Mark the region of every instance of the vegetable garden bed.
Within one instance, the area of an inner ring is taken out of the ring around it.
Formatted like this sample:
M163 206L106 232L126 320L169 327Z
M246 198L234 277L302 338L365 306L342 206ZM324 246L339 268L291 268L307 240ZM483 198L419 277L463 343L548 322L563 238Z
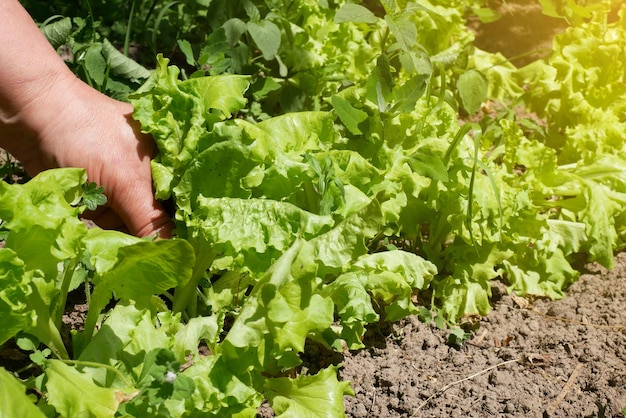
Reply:
M80 77L104 92L135 105L135 117L160 147L152 166L157 198L174 202L177 239L146 241L118 232L89 228L78 218L85 209L101 200L81 169L48 170L23 185L0 184L0 226L4 245L0 252L0 341L0 416L142 416L490 416L619 416L626 403L625 339L626 289L623 249L626 241L625 76L626 19L617 12L622 3L601 1L574 7L572 2L543 1L545 11L565 21L545 57L518 69L503 54L480 50L465 22L470 14L488 22L496 15L481 2L316 2L235 2L202 0L162 4L136 0L128 8L92 1L85 17L48 17L56 2L27 1L49 39Z

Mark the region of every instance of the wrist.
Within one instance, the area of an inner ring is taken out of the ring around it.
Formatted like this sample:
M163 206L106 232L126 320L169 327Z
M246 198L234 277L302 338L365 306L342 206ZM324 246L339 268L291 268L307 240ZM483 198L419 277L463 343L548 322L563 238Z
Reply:
M22 161L35 158L44 132L60 118L75 96L83 83L78 80L41 33L39 29L17 0L0 0L0 45L0 134L0 145Z

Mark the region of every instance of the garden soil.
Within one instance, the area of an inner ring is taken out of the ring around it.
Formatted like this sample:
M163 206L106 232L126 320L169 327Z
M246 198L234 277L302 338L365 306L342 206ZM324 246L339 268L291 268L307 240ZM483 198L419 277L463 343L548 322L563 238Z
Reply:
M447 333L411 317L388 327L370 332L366 341L367 348L357 352L346 352L342 357L341 379L352 381L355 397L345 397L347 417L624 417L621 411L626 405L626 253L621 253L615 259L616 267L610 271L595 265L588 266L577 283L571 286L564 299L556 301L527 299L508 294L503 284L495 281L493 290L494 310L480 321L479 326L468 343L456 347L448 344Z

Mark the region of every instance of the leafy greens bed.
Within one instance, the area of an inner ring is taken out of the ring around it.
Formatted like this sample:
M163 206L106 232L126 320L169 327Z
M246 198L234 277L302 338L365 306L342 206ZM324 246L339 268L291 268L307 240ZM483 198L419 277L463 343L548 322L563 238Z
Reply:
M555 40L551 57L517 70L504 57L475 49L464 21L469 12L488 19L489 11L465 1L384 2L381 6L309 1L225 2L196 1L193 5L170 4L158 14L160 23L173 11L192 29L204 21L211 31L202 39L178 37L177 45L185 59L178 67L159 54L153 72L102 47L109 42L92 36L89 58L76 53L74 65L98 88L130 99L144 130L153 136L160 150L152 165L157 197L175 202L176 239L151 241L86 226L78 217L87 208L102 202L101 192L80 169L49 170L22 185L0 184L0 216L4 247L0 249L0 344L13 338L23 350L31 351L32 364L15 373L0 368L0 416L61 416L254 416L265 399L278 416L343 416L343 396L352 393L348 382L339 382L334 365L314 374L305 373L300 355L309 341L337 350L362 348L366 326L381 320L394 321L413 314L453 326L489 312L490 281L501 277L516 293L558 298L579 275L571 264L580 258L612 266L613 252L623 248L626 237L626 151L623 140L626 24L622 15L610 24L601 3L573 8L559 2L545 2L546 12L566 17L572 26ZM84 327L64 339L62 321L69 293L84 286L89 306ZM76 42L85 22L61 19L42 28L58 43L85 52L85 44ZM106 81L112 65L127 83ZM462 340L466 333L456 326L452 335ZM128 96L130 86L140 80L144 84Z

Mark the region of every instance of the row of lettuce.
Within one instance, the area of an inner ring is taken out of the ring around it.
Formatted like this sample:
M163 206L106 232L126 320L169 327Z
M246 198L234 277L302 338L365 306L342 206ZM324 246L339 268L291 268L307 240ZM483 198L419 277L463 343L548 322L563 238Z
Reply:
M558 2L544 2L548 12L569 18L572 27L555 38L551 56L517 70L503 56L474 49L472 33L464 26L467 14L490 15L470 2L385 2L375 7L350 3L278 0L261 3L196 2L187 22L207 21L211 31L202 39L177 39L186 63L177 67L161 56L143 87L129 96L142 127L154 137L160 152L152 164L157 198L174 201L177 238L152 242L114 231L87 228L79 219L94 191L82 169L46 171L23 185L0 184L0 215L4 246L0 251L0 343L13 338L33 362L18 372L0 369L0 416L55 416L254 416L265 399L277 416L342 416L349 383L338 380L338 366L330 366L313 375L303 371L301 355L312 342L337 350L362 348L367 325L432 310L452 323L489 313L492 279L505 280L511 292L559 298L578 276L573 261L596 261L611 268L614 250L623 249L626 236L626 150L624 146L624 49L626 25L621 13L610 23L601 2L573 10ZM90 302L83 328L64 335L63 316L69 294L83 286ZM61 44L73 40L67 20L57 20L60 30L47 26ZM81 67L97 82L97 71L87 63ZM103 54L97 68L112 58ZM138 66L127 73L135 79Z

